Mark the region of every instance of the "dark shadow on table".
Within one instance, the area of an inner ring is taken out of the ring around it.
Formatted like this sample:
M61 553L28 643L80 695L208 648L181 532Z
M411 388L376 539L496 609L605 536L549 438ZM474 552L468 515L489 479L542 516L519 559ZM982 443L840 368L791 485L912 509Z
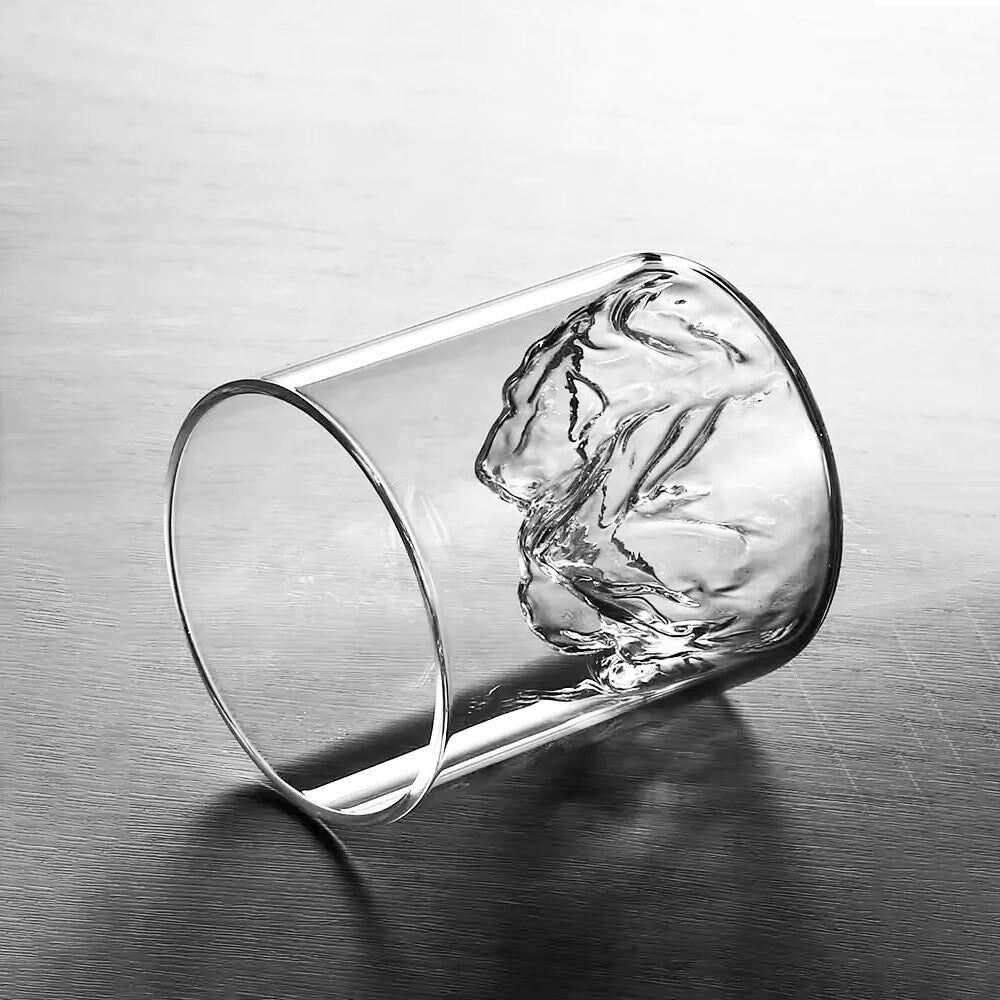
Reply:
M883 995L875 968L845 973L811 911L811 892L791 861L766 759L759 754L744 723L717 687L702 687L627 716L602 734L546 749L434 793L400 825L348 832L345 848L262 788L241 789L210 806L188 835L170 878L152 886L138 884L127 937L136 943L128 972L129 990L102 994L156 997L348 997L612 998L829 997Z

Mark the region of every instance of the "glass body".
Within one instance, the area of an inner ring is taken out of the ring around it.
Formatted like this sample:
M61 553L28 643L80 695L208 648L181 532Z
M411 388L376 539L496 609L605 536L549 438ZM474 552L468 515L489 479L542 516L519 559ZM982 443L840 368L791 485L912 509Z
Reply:
M222 716L269 780L298 807L328 822L360 823L400 819L433 787L608 720L677 689L723 674L758 673L784 664L811 640L832 598L840 562L840 500L832 453L815 403L791 354L758 310L728 282L701 265L674 256L646 253L625 257L318 360L212 390L189 414L175 444L169 471L166 534L171 579L192 652Z

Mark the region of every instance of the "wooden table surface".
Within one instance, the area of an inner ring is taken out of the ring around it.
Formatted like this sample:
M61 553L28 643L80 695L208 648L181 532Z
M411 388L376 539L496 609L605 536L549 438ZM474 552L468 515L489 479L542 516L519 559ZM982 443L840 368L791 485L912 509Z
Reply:
M842 5L836 11L597 3L156 3L5 0L0 22L0 997L631 997L995 997L1000 994L1000 830L999 386L1000 10ZM727 694L680 700L598 744L559 749L434 797L400 825L351 836L341 852L271 800L215 714L187 657L166 584L160 538L161 488L170 441L190 403L215 383L314 356L635 249L670 250L704 261L744 288L782 332L810 378L840 458L847 521L842 582L826 626L793 665Z

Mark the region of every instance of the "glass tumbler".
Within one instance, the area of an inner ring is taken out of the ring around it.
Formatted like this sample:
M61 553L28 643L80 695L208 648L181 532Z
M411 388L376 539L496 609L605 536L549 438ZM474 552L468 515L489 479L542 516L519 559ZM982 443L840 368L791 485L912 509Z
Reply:
M597 725L688 685L725 674L755 676L796 656L815 634L831 601L841 560L841 512L833 455L816 404L791 353L756 307L723 278L691 260L644 252L612 261L311 362L216 387L194 406L180 430L170 461L165 526L170 577L191 652L213 699L238 741L274 787L300 808L325 822L342 825L398 820L433 787Z

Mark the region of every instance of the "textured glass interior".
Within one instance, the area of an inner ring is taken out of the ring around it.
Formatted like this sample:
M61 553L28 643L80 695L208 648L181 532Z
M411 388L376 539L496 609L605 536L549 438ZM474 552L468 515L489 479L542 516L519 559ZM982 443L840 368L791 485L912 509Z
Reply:
M786 639L813 617L826 580L830 533L828 488L823 451L792 376L767 333L729 291L703 273L657 268L647 270L575 310L529 348L503 388L503 409L486 438L475 469L482 483L523 514L518 540L521 570L519 597L524 616L538 635L563 651L608 653L580 690L628 690L711 667L729 656L755 653Z

